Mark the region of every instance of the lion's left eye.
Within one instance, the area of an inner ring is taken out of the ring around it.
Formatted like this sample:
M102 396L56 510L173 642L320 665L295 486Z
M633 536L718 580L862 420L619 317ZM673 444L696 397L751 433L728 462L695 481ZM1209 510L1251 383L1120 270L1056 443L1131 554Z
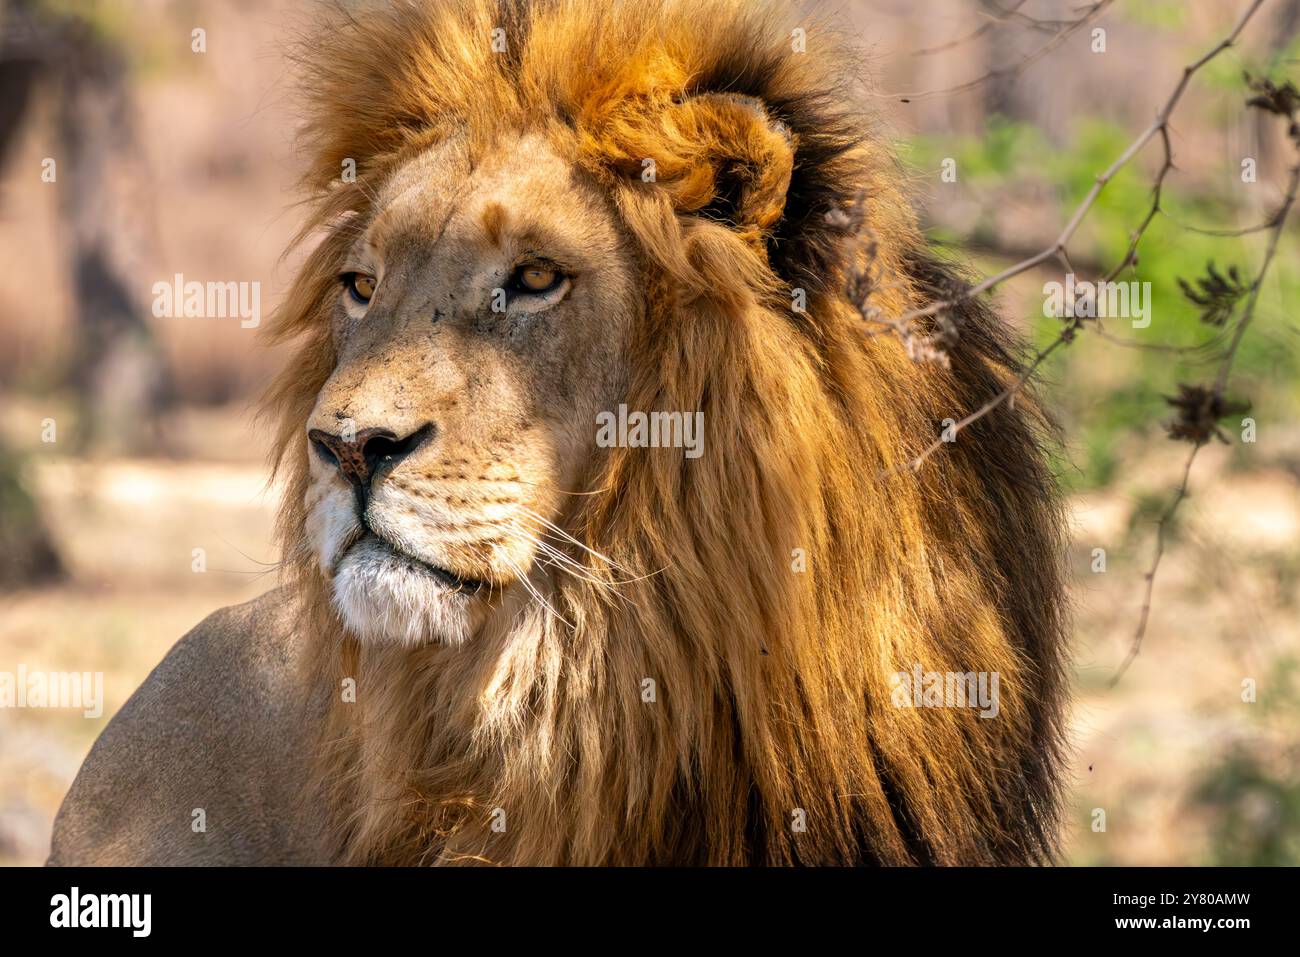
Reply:
M527 294L543 294L554 290L563 283L564 277L556 268L546 265L534 263L518 266L511 277L509 285L512 291Z
M342 275L341 279L353 299L363 305L368 304L373 296L377 283L374 276L358 272L349 272Z

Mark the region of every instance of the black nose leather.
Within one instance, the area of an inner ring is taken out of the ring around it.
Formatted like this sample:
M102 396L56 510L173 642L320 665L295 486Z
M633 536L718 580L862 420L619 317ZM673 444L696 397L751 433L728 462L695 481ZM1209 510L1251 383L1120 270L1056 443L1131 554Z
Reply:
M309 438L318 456L324 461L336 467L345 478L359 489L366 490L378 469L387 464L400 462L424 443L433 433L433 423L427 423L401 439L389 429L367 427L350 438L316 429L309 430Z

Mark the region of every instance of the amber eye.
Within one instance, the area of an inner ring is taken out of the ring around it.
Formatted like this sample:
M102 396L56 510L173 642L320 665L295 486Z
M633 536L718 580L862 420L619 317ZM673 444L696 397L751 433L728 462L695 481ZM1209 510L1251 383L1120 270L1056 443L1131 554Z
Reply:
M511 278L511 285L516 291L535 294L548 292L556 288L563 281L563 276L553 267L535 263L523 265L517 268Z
M376 278L370 275L357 272L348 272L341 277L352 298L362 304L368 304L374 293L376 286Z

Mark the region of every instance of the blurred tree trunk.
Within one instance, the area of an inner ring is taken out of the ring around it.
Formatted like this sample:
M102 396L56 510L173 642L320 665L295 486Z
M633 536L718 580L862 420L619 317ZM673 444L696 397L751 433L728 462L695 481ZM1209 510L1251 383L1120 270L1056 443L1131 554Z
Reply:
M23 485L16 456L0 442L0 589L61 577L63 567L35 500ZM9 9L0 7L3 42L0 46L0 164L8 157L25 117L29 114L35 87L42 70L41 61L14 32L15 25Z
M158 414L174 397L164 355L148 323L144 292L152 286L140 267L142 234L151 232L140 203L123 200L119 182L139 173L125 58L111 42L87 22L39 0L0 0L4 39L0 46L0 159L2 163L24 120L30 118L33 88L43 84L55 91L56 192L74 311L74 350L68 364L67 382L78 400L80 427L72 440L80 447L109 444L128 451L153 446Z
M1280 58L1300 29L1300 0L1285 0L1273 11L1275 20L1270 29L1269 51L1273 58ZM1276 127L1273 116L1262 110L1250 110L1250 116L1255 128L1254 133L1257 145L1257 159L1261 167L1269 165L1276 150L1275 142L1272 135ZM1287 73L1287 63L1283 60L1282 69Z
M80 407L80 430L64 432L80 447L107 436L141 445L170 393L163 356L148 325L137 291L144 279L123 280L122 238L140 218L114 201L109 174L117 164L119 176L130 161L134 147L124 58L91 25L38 0L0 0L0 164L8 160L25 124L32 118L36 91L43 86L54 91L57 104L54 134L55 185L75 314L74 353L68 364L68 381ZM36 501L22 483L18 461L12 451L0 444L0 588L33 583L61 576L64 568Z
M82 402L84 418L91 430L86 439L103 444L107 441L131 451L151 444L157 413L172 400L164 355L147 321L148 307L141 295L153 285L141 274L131 275L132 250L125 247L143 228L140 209L122 201L109 180L130 167L135 149L125 63L120 53L78 22L62 34L72 53L71 62L60 71L57 123L66 179L60 174L60 214L66 230L78 340L68 378Z
M984 42L985 70L990 72L1015 67L1024 57L1021 32L1014 23L1007 21L1008 8L1020 6L1012 0L978 0L977 5L982 14L1002 20L986 33ZM991 76L984 85L983 104L986 116L999 115L1015 120L1034 120L1035 104L1022 88L1020 71L1012 69L1008 72Z
M17 460L0 445L0 589L46 582L62 577L64 569L51 537L34 498L23 485Z

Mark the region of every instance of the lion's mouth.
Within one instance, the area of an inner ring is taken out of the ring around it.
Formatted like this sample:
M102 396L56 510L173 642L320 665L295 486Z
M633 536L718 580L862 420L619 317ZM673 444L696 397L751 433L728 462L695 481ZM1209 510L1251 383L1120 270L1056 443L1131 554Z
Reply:
M346 550L350 550L365 542L370 548L381 550L388 556L426 574L442 585L454 591L472 594L490 591L491 585L485 581L464 576L444 567L429 562L405 551L388 539L368 529L351 542Z

